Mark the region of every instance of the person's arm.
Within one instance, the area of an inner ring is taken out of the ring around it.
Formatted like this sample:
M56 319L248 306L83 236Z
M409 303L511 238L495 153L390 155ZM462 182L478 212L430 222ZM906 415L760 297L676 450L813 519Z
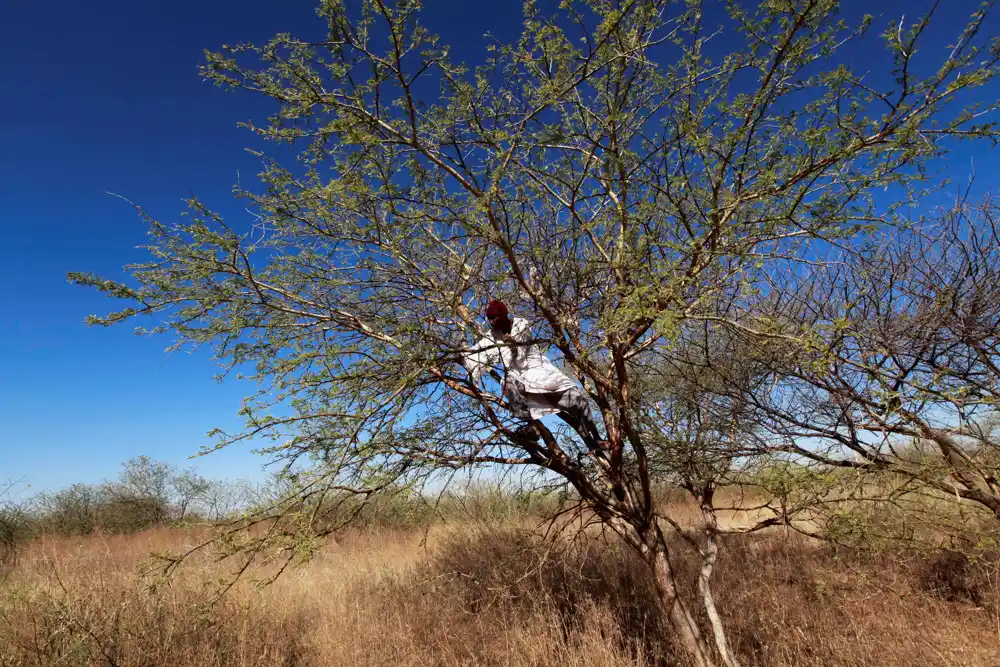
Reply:
M509 336L510 341L520 348L519 352L528 346L532 344L532 334L530 324L526 319L520 318L515 318L512 323L512 327Z
M493 368L499 360L499 349L496 342L487 338L483 338L475 345L470 353L464 356L462 361L463 365L470 374L474 383L478 383L482 376Z

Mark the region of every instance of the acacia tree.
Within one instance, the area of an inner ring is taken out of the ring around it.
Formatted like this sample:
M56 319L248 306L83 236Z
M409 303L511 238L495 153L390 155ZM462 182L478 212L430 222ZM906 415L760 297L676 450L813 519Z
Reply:
M887 84L876 83L843 62L851 44L865 36L871 20L839 21L835 0L782 0L765 3L671 3L666 0L566 0L551 17L526 1L522 37L514 44L487 38L485 63L472 67L453 63L448 48L421 23L418 1L365 0L348 9L339 0L323 0L317 13L327 26L327 39L311 43L283 33L262 46L238 45L208 55L202 74L222 86L254 92L276 102L277 110L265 123L246 125L259 136L300 148L298 162L285 166L265 156L260 189L239 189L256 217L251 229L227 221L196 200L189 218L171 225L149 218L151 261L133 267L134 282L120 283L81 273L70 278L133 303L92 323L108 325L149 314L162 319L151 331L172 331L181 343L212 344L222 363L264 383L244 404L245 431L220 435L219 447L262 435L277 439L268 453L288 464L288 495L260 514L285 519L239 547L257 549L269 538L292 550L312 548L308 537L330 529L320 514L344 499L439 478L443 471L480 466L534 468L571 486L586 505L649 563L665 613L695 665L715 662L690 603L680 596L650 467L657 441L639 418L649 410L629 371L672 341L683 322L718 318L719 303L753 287L762 270L813 256L815 245L851 238L862 226L890 220L952 138L994 137L974 94L997 75L998 49L977 44L986 10L978 11L939 63L913 63L931 15L912 25L892 24L885 34ZM608 431L609 451L589 458L566 433L536 421L533 434L516 431L496 386L476 387L458 362L482 329L475 313L487 297L504 298L583 385ZM904 194L896 204L877 208L869 192L891 185Z
M148 456L143 455L130 459L123 464L120 476L116 482L106 483L102 490L103 500L111 514L119 514L124 523L132 523L142 526L159 526L171 518L171 477L173 473L169 464L165 462L155 461Z
M768 383L749 392L731 384L722 393L746 401L771 437L771 448L797 455L801 461L874 473L895 483L890 496L920 495L930 491L939 498L953 498L970 508L970 513L1000 519L1000 438L997 419L1000 406L1000 300L996 287L1000 274L1000 206L992 197L974 206L966 199L909 229L875 237L868 246L858 246L841 261L814 269L762 304L738 326L731 320L723 325L732 333L757 342L757 361L767 368Z

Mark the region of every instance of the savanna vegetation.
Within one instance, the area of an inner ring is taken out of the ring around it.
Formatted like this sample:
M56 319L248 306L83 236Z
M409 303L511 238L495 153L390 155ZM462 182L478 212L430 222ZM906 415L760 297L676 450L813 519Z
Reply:
M171 554L204 540L219 527L215 521L189 519L117 534L105 528L86 535L56 532L66 525L38 515L0 583L0 665L144 665L261 667L275 665L683 665L687 660L657 608L657 592L643 561L626 545L594 528L551 523L553 500L538 496L526 498L480 483L446 495L433 513L419 498L382 508L364 523L328 539L314 558L262 586L280 564L261 564L219 598L219 581L229 581L234 567L223 548L193 556L171 579L162 578L162 561L151 554ZM993 665L1000 644L1000 568L992 556L973 557L958 550L872 542L848 546L812 539L783 527L730 536L721 541L716 589L734 655L746 665ZM685 530L700 530L702 513L681 490L661 489L658 499ZM680 582L694 596L700 557L681 541L674 543ZM753 514L732 512L724 519L729 529L753 524ZM730 489L719 493L728 502L746 501L746 494ZM228 484L230 490L253 488L261 494L267 485ZM869 516L864 524L875 528L881 520Z
M908 18L852 15L833 0L706 1L598 0L524 4L522 37L508 44L486 36L481 62L457 63L413 0L321 1L317 14L326 38L309 42L284 33L261 45L241 44L208 53L201 73L219 86L268 99L275 113L246 124L260 138L286 145L263 159L259 182L236 190L250 218L228 220L197 199L176 223L154 219L136 206L149 228L148 258L123 282L75 272L69 278L121 301L118 311L89 319L94 325L151 324L140 331L173 335L177 345L211 346L226 373L250 378L258 391L244 401L245 430L217 435L217 448L264 440L263 453L282 470L263 493L203 530L156 528L145 537L111 538L106 532L149 526L194 516L186 492L169 481L170 506L104 495L77 556L44 511L10 576L4 610L12 661L201 664L630 664L988 664L998 652L996 538L1000 522L998 207L988 190L954 189L944 176L956 144L995 145L1000 41L991 34L991 4L934 3ZM501 298L532 323L535 338L582 386L607 435L607 448L590 451L557 419L517 423L495 378L475 383L461 363L484 329L478 313L489 298ZM495 480L487 518L448 516L482 495L454 487L464 478ZM146 564L143 589L122 574L143 538L174 548ZM395 567L339 568L337 563L401 550ZM937 20L962 9L962 26L942 38ZM254 593L253 578L272 585Z

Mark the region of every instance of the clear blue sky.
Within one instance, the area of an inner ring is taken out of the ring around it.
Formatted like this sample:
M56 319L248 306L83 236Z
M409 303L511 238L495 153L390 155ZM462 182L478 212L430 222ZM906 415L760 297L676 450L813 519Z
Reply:
M215 384L213 363L207 354L163 353L170 339L136 337L129 327L89 328L82 323L86 314L107 312L112 304L98 294L66 284L67 271L93 271L109 277L123 277L122 265L143 259L144 227L127 205L104 194L108 190L128 197L164 220L183 210L182 198L194 193L228 216L240 215L229 194L238 172L246 179L256 173L259 164L242 150L253 141L235 122L267 113L256 98L226 92L201 81L196 72L204 49L241 41L260 41L282 30L309 37L322 30L311 0L104 0L90 3L48 0L6 0L0 15L0 278L0 480L25 479L37 491L114 476L121 462L140 453L184 466L212 427L236 428L235 413L248 388L235 381ZM468 2L457 0L426 0L428 24L455 48L456 58L473 63L482 56L484 31L511 38L519 31L520 1ZM256 477L262 462L245 448L220 452L198 461L199 469L213 477ZM867 11L916 14L906 3L895 1ZM967 14L974 2L948 2ZM962 22L957 12L949 28Z
M216 370L208 354L164 353L170 339L134 336L130 326L89 328L82 323L86 314L107 312L114 304L94 292L67 284L67 271L93 271L109 277L124 277L123 265L143 259L144 227L128 206L104 192L120 193L167 221L183 209L182 198L194 193L234 219L242 209L231 204L230 192L239 171L243 179L256 175L260 164L243 150L253 139L235 123L267 112L253 96L230 93L202 81L196 72L204 49L242 41L262 41L279 31L312 36L322 31L313 0L105 0L89 3L48 0L7 0L0 13L0 285L0 481L24 479L36 490L114 477L121 462L140 453L182 465L202 446L211 427L237 428L236 412L249 388L233 380L220 385L211 379ZM434 26L461 49L480 54L485 30L519 29L520 3L479 3L472 13L461 0L435 0ZM198 459L199 470L214 477L244 477L258 475L262 461L246 447Z

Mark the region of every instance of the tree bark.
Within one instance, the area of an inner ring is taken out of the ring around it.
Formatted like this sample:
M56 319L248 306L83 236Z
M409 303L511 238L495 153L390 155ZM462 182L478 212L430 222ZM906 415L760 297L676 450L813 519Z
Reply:
M677 636L680 645L688 654L694 667L716 667L713 657L693 616L678 594L675 575L667 555L667 548L664 536L658 528L653 528L653 544L649 545L648 559L653 570L657 594L662 608Z
M711 625L715 641L716 648L724 664L730 667L740 667L728 643L723 623L718 613L711 587L711 580L718 553L718 538L713 526L707 530L705 550L698 582L699 590L703 604Z

